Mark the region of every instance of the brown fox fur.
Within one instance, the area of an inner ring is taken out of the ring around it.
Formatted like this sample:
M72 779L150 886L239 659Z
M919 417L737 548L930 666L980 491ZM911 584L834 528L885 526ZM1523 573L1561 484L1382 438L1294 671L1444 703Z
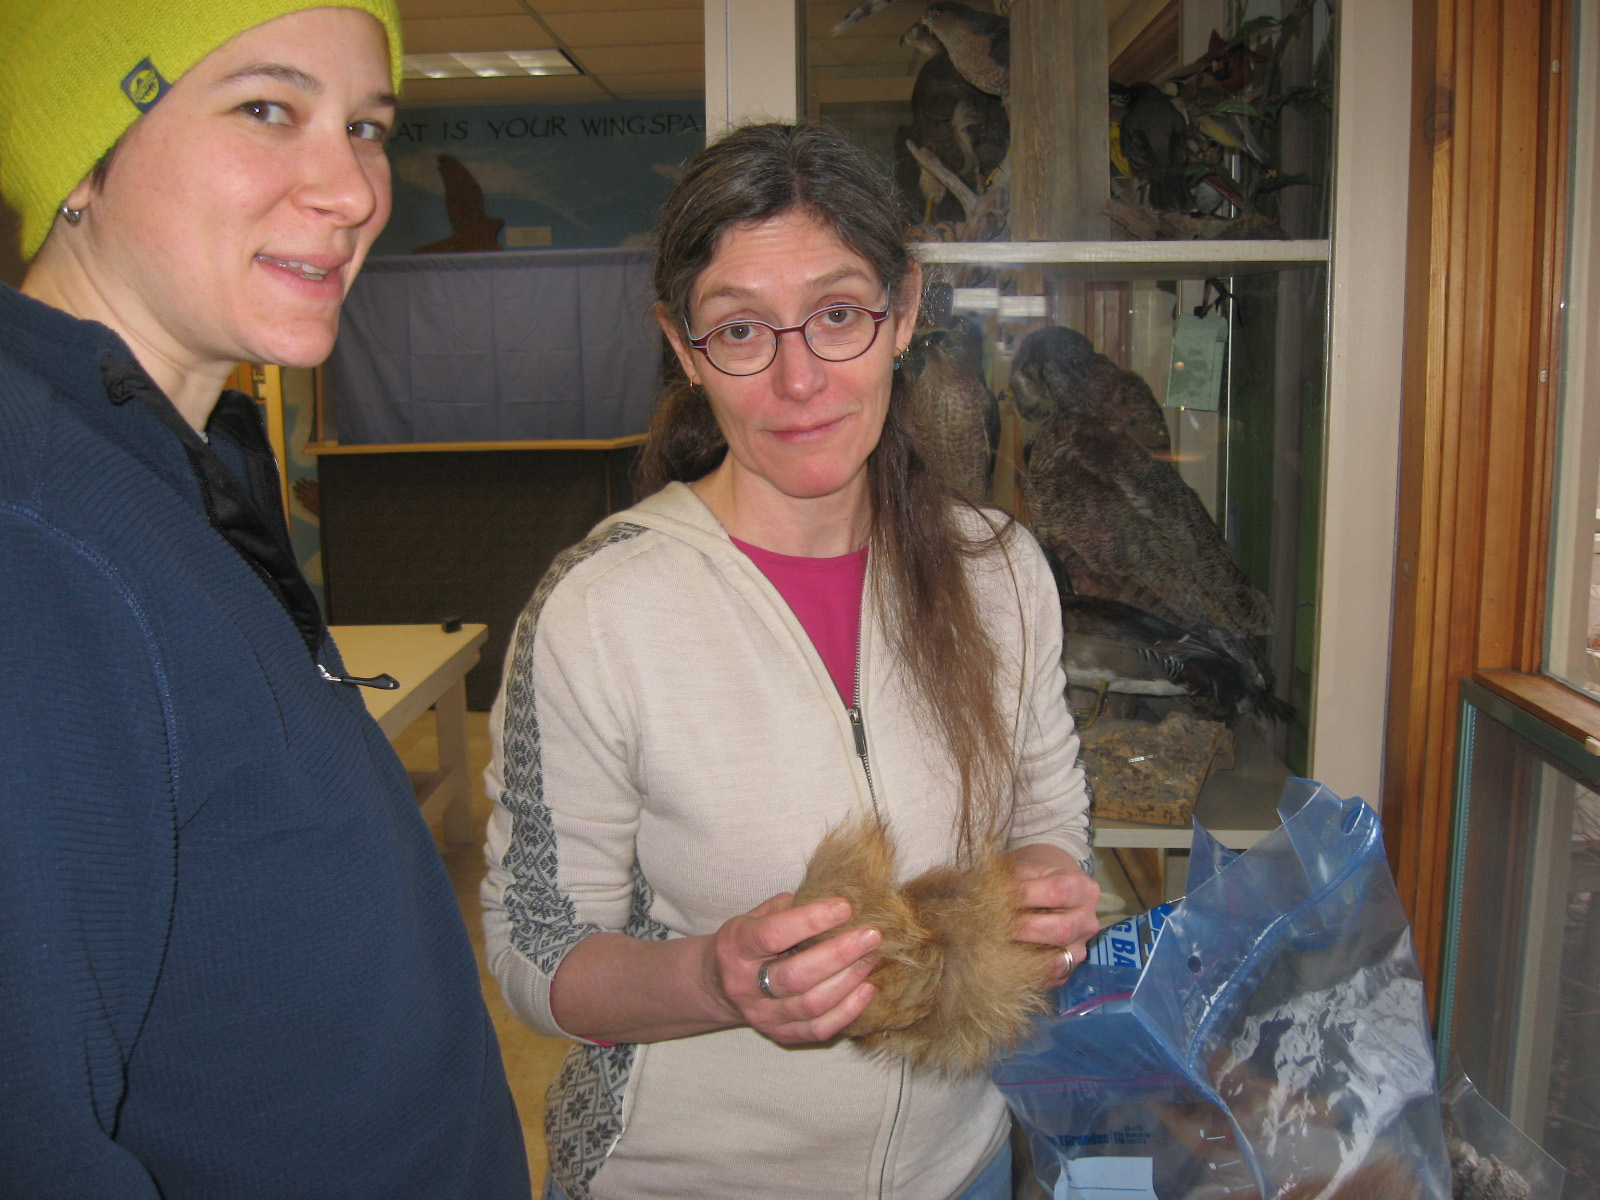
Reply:
M983 1070L999 1052L1015 1045L1028 1029L1030 1018L1046 1009L1045 992L1059 950L1010 940L1017 916L1015 880L999 856L989 850L968 869L935 868L900 886L895 883L895 851L884 827L875 821L862 821L831 830L813 853L795 903L842 895L852 906L852 919L824 936L867 925L882 932L878 964L869 977L877 991L867 1008L844 1032L873 1055L904 1058L915 1065L957 1075Z

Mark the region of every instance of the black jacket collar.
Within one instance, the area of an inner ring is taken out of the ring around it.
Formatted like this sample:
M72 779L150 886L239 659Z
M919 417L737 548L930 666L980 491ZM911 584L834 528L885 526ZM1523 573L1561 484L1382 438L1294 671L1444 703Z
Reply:
M278 470L255 400L238 391L223 392L206 425L207 438L224 440L243 464L244 479L229 469L213 446L186 422L116 333L100 323L81 320L0 284L0 351L28 365L51 385L82 403L121 406L134 399L158 421L181 446L196 481L208 521L244 558L290 615L314 659L318 656L327 630L317 601L299 569L285 522Z

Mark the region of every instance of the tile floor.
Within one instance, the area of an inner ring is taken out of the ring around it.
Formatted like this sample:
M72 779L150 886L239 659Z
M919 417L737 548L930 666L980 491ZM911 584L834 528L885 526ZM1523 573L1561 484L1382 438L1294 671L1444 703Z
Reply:
M482 771L490 756L486 713L469 713L469 752L472 763L473 809L476 842L472 845L445 845L437 821L433 831L451 878L478 959L481 984L499 1039L507 1074L522 1122L534 1189L541 1187L547 1161L542 1123L545 1092L570 1043L540 1036L516 1020L507 1010L495 982L485 968L478 890L486 869L482 851L482 839L490 807L482 785ZM432 712L426 713L395 741L395 747L409 770L433 770L438 762Z

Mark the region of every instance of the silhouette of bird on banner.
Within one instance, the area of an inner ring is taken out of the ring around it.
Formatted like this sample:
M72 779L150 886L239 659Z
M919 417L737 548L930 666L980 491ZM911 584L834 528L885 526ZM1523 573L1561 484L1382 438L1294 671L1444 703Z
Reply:
M457 159L442 153L438 158L438 167L444 186L446 211L452 230L451 236L415 249L416 254L501 250L497 235L505 224L505 220L487 215L483 190L469 169Z

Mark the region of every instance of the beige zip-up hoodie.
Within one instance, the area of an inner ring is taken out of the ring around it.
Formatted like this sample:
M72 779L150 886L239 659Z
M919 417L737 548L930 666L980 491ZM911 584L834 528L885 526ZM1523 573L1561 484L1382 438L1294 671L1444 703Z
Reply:
M955 770L918 721L904 680L889 655L869 568L857 682L868 753L859 756L848 712L809 638L782 598L689 488L675 484L609 520L556 560L519 620L490 725L496 752L486 777L495 805L486 849L490 870L483 889L489 961L513 1012L538 1031L565 1037L550 1014L549 984L567 950L600 929L649 938L701 935L800 882L810 852L830 827L875 807L893 832L905 877L954 859ZM867 1059L850 1042L792 1050L743 1027L643 1045L575 1044L550 1092L545 1125L553 1175L572 1200L791 1197L941 1200L959 1193L1007 1135L1004 1100L984 1075L953 1080ZM1001 696L1020 697L1016 726L1021 773L1009 844L1052 843L1088 864L1088 799L1060 664L1061 622L1055 585L1036 543L1018 527L998 550L971 563L976 596L1002 654Z

